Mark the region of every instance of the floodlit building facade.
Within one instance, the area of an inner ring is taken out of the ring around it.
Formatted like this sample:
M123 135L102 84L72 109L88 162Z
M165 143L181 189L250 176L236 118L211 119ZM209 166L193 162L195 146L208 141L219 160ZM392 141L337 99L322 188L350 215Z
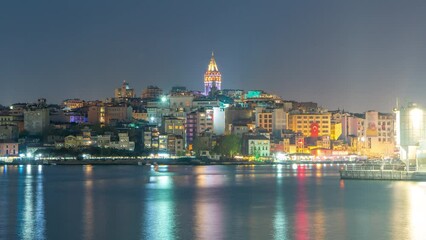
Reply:
M401 160L407 161L411 162L417 160L419 170L424 171L426 170L426 148L425 144L426 136L426 111L421 107L414 103L410 103L407 107L402 107L395 109L396 117L396 143L399 148L399 152Z
M317 136L323 136L331 134L331 113L305 113L299 114L290 114L288 117L288 129L289 129L297 133L298 132L302 133L305 136L312 136L314 133Z

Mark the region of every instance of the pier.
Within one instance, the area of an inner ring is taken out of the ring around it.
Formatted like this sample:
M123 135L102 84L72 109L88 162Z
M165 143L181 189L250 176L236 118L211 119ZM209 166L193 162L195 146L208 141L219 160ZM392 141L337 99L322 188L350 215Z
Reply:
M407 172L406 166L394 165L347 165L342 169L340 171L340 175L341 179L348 179L371 180L393 180L416 181L426 181L426 172L418 172L415 167L410 167Z

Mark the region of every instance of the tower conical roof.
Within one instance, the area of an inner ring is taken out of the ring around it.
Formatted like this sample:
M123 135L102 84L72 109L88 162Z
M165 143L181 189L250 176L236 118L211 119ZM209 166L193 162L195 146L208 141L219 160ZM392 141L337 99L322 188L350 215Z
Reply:
M209 65L208 66L208 71L219 71L214 57L214 53L212 51L212 54Z

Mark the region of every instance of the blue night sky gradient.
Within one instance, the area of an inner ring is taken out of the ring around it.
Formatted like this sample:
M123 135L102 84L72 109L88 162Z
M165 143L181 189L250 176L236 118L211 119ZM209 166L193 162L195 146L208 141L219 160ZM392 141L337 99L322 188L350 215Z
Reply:
M7 105L15 102L34 101L40 97L46 97L49 103L58 103L65 98L102 99L113 96L113 89L120 86L124 78L139 94L146 85L156 85L168 91L173 85L184 85L191 89L203 90L203 76L213 49L223 78L222 88L262 89L279 95L288 100L314 101L330 109L343 108L350 111L365 111L371 109L390 112L397 96L403 101L416 101L426 106L426 1L361 0L357 1L326 1L311 0L278 1L223 0L209 1L205 0L91 1L36 1L4 0L0 3L0 104Z

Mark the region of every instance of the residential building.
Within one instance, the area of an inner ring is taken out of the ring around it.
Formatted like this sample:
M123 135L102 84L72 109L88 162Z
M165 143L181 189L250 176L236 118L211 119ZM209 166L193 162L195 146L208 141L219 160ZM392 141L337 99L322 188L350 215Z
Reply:
M134 151L135 147L135 142L129 140L129 136L127 132L123 133L118 133L119 141L117 142L111 142L110 145L111 148L125 150L130 151Z
M134 98L135 96L135 90L130 88L128 83L124 80L122 86L119 88L115 89L115 95L114 93L115 98L123 99Z
M80 99L68 99L63 101L63 106L68 109L71 110L72 110L84 107L85 101Z
M156 86L149 86L143 90L142 93L141 97L144 99L155 99L160 98L163 93L162 89Z

